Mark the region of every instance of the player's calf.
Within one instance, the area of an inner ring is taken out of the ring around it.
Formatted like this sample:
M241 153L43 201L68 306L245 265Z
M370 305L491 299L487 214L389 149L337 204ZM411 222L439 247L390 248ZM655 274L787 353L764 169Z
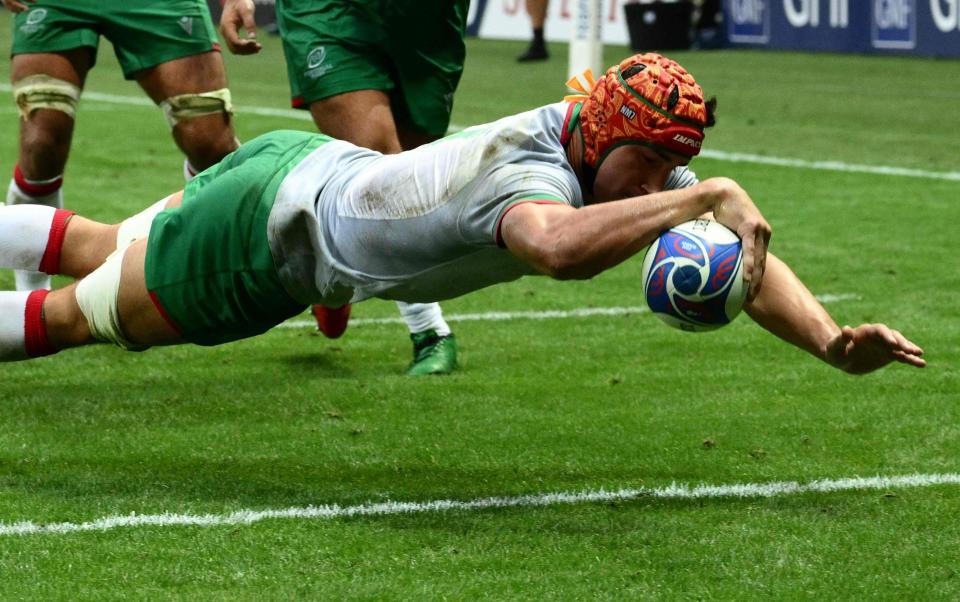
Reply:
M37 331L42 326L51 353L64 349L89 344L95 342L85 314L78 302L77 290L80 283L76 283L52 292L46 296L43 308L42 325L34 326Z
M14 96L20 115L20 153L18 169L23 169L22 175L29 180L34 180L46 187L62 174L68 155L75 123L76 106L80 95L80 87L67 81L42 74L35 74L17 80L13 85Z
M195 174L217 163L240 146L232 129L221 115L207 115L180 122L173 131L175 140L186 156L188 163L188 169Z

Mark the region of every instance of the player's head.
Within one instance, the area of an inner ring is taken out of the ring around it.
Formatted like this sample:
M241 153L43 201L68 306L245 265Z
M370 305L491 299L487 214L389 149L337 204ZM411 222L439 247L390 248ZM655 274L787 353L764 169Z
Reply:
M613 66L588 89L578 86L575 79L567 83L586 94L567 98L582 101L576 121L583 146L581 169L592 190L596 176L612 153L625 146L644 147L646 152L634 149L635 154L665 157L667 163L684 164L699 153L704 137L704 129L714 124L715 100L706 101L701 88L690 73L674 61L655 53L634 55Z

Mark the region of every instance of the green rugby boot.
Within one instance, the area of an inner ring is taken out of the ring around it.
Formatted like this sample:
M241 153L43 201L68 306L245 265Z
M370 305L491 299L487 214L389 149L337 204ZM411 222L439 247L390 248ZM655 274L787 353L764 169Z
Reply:
M454 335L439 336L433 329L411 334L414 357L405 374L413 376L436 374L449 374L454 370L457 364L457 347Z

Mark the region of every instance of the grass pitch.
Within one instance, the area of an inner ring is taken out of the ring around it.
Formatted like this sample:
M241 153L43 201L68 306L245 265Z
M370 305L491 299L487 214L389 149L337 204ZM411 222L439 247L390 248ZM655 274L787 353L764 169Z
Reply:
M0 369L0 523L82 522L120 514L198 514L396 500L414 502L691 483L731 484L860 476L959 472L957 232L959 181L774 166L701 157L692 164L700 176L729 175L751 192L775 230L771 249L787 261L817 294L848 295L827 307L839 322L887 321L925 347L930 365L925 371L894 367L862 379L844 375L775 340L745 318L718 333L694 335L669 330L648 314L562 319L452 322L462 346L462 370L447 378L411 379L401 376L410 352L405 329L397 324L354 326L343 339L331 343L303 328L278 329L259 338L213 349L179 347L129 354L101 345ZM71 534L0 535L0 599L445 599L820 598L943 599L960 597L960 487L938 487L738 499L656 500L310 520L274 519L252 525L137 527ZM709 150L935 171L956 171L960 63L917 59L724 51L675 54L719 100L719 124L707 137ZM144 106L86 99L82 103L65 186L67 206L104 221L117 220L181 187L180 161L159 111ZM455 102L454 123L466 126L557 100L564 94L564 47L545 66L513 63L523 44L470 40L466 72ZM639 257L587 283L527 279L442 304L447 314L640 306ZM225 57L237 105L286 108L288 97L279 42L268 37L260 57ZM144 98L134 84L123 81L107 44L86 86L89 92ZM239 113L235 124L243 140L276 128L313 129L307 120ZM16 113L11 103L0 111L0 173L10 173L16 156ZM369 301L354 309L357 319L395 317L393 304ZM626 48L607 48L608 64L629 53ZM12 276L1 274L0 287L12 288Z

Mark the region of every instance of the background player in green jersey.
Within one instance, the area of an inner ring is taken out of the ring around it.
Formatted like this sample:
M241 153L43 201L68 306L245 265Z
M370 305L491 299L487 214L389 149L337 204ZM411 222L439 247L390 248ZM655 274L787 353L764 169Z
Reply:
M364 3L341 0L278 0L276 6L279 31L283 41L293 106L309 110L320 132L384 153L397 153L434 140L447 133L454 93L461 75L465 56L464 34L468 0L372 0ZM413 338L414 356L407 374L441 374L451 372L456 364L456 341L437 303L397 303ZM239 54L253 54L262 48L255 38L254 3L250 0L226 0L221 20L220 29L230 51ZM331 308L317 305L313 309L321 331L331 338L340 336L348 324L350 306Z
M71 143L77 104L88 72L94 66L100 36L110 39L126 78L136 81L150 98L161 107L172 130L174 140L185 155L184 173L187 178L214 164L238 146L230 120L232 107L223 63L210 13L204 0L3 0L4 5L14 13L11 76L14 96L21 115L19 156L6 198L7 204L37 204L62 208L62 178ZM50 288L49 276L37 272L16 272L17 290Z

